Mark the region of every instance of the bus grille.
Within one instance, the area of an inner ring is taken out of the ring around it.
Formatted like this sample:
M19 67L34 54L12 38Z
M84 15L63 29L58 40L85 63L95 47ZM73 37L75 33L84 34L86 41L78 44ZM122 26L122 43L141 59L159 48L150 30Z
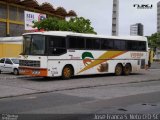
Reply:
M19 63L20 66L25 66L36 67L40 67L40 61L36 61L28 60L20 60Z

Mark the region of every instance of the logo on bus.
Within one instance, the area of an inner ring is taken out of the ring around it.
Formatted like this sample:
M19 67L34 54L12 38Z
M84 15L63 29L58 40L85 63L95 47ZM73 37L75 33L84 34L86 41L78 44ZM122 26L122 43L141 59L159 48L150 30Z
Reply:
M83 62L85 66L89 65L93 60L94 58L92 54L93 53L88 52L84 52L82 55Z

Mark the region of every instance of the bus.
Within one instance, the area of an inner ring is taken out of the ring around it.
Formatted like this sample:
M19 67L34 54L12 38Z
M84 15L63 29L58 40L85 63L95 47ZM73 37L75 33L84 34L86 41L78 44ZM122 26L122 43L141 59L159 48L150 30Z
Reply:
M71 32L55 31L44 31L46 32L41 32L27 33L23 34L23 51L20 56L20 60L19 64L20 74L24 75L46 77L55 77L60 76L64 79L68 79L74 76L81 75L104 74L109 73L113 73L117 76L122 75L128 75L132 72L138 71L142 69L145 69L148 64L148 45L146 37L138 36L130 36L126 37L114 36L108 36L89 34L75 33Z

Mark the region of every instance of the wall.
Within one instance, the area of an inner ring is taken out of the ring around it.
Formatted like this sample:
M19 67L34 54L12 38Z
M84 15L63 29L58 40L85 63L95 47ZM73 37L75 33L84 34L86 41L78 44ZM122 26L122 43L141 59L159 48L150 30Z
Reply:
M22 43L19 42L15 43L2 43L1 41L0 46L0 58L5 57L18 57L19 55L22 51Z

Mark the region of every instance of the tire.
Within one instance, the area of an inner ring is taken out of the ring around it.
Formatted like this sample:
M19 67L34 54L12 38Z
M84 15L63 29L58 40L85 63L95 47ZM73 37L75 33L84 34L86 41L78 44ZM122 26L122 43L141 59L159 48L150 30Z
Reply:
M19 75L19 70L15 68L13 72L14 75Z
M62 73L62 79L70 79L73 75L73 68L69 65L68 65L64 67Z
M1 75L1 71L0 69L0 73Z
M123 69L123 74L125 75L129 75L130 74L132 69L130 64L126 64Z
M118 76L122 75L123 71L123 68L121 64L117 64L115 68L115 75Z

